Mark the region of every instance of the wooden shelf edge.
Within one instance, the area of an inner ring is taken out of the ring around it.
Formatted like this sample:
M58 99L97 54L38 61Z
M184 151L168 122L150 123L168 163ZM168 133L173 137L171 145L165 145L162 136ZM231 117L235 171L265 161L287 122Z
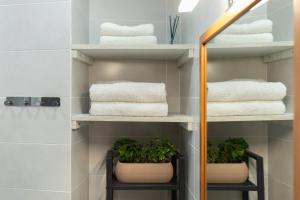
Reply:
M263 59L265 63L269 63L282 60L289 59L293 57L294 57L294 49L291 49L277 53L272 54L267 56L264 56Z
M248 56L253 57L253 50L255 49L259 50L260 49L270 49L270 50L269 54L259 55L254 55L258 57L263 57L264 62L267 63L290 58L294 56L293 50L294 46L294 42L292 41L279 41L277 42L266 43L260 44L220 44L214 43L208 44L208 50L211 51L222 51L222 50L227 52L231 50L232 49L236 49L236 51L243 51L246 49L252 50L252 54L251 52ZM239 57L248 57L246 56L248 55L238 56L233 53L232 57L234 58ZM212 58L224 57L224 55L222 56L214 56L214 54L212 54ZM274 48L280 48L276 51L274 51ZM230 56L226 55L225 58L230 58ZM211 54L210 52L209 55Z
M194 50L193 48L189 48L185 53L185 54L180 57L177 61L177 67L179 68L183 66L183 65L187 63L194 58Z
M264 115L246 116L220 116L208 117L207 120L209 122L233 122L252 121L291 121L294 119L294 115L291 113L285 113L287 114L279 115Z
M94 59L89 57L90 56L87 56L81 52L77 50L72 50L72 58L77 60L83 63L88 65L92 65L94 63Z
M83 53L86 50L94 51L92 50L98 51L96 50L107 51L105 50L111 51L115 50L116 52L125 51L131 51L138 50L145 51L149 50L150 52L154 50L161 51L166 51L167 55L169 53L168 50L171 52L177 51L175 50L181 51L178 56L179 57L171 59L169 58L165 58L166 61L171 60L176 62L177 67L181 67L186 63L193 59L194 57L194 49L193 45L187 44L177 44L173 45L167 44L147 45L135 46L122 46L118 47L114 46L105 46L89 44L76 44L72 46L72 58L89 65L93 65L94 61L96 59ZM152 58L153 59L162 60L161 55L157 57L157 55ZM140 59L138 54L135 58ZM146 59L148 58L143 58Z
M193 125L194 121L192 117L186 115L174 114L170 114L169 116L165 117L135 117L103 116L92 116L88 114L78 114L72 116L72 121L71 126L72 130L76 130L80 129L82 123L97 122L141 122L148 123L146 122L153 123L177 123L182 127L188 131L193 131Z

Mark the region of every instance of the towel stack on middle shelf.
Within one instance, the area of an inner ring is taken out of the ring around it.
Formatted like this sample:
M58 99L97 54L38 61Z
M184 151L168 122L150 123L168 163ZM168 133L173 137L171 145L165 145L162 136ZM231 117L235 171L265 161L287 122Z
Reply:
M100 40L100 44L103 45L152 45L157 44L157 39L154 34L154 25L152 24L144 24L136 26L122 26L112 23L104 23L101 25Z
M105 83L93 84L90 88L90 94L91 104L90 113L91 115L108 116L117 116L150 117L163 117L168 116L168 106L166 98L166 91L164 83L153 83L131 82L115 82L113 83Z
M274 38L272 32L273 27L273 23L271 20L265 19L263 20L258 20L249 24L234 24L230 26L226 29L219 35L213 39L214 44L215 43L228 44L239 44L266 43L273 42Z
M208 116L226 116L259 115L269 115L284 114L286 111L286 107L284 103L283 104L283 99L286 95L286 87L283 83L277 82L268 82L256 80L230 80L232 81L218 82L208 83Z

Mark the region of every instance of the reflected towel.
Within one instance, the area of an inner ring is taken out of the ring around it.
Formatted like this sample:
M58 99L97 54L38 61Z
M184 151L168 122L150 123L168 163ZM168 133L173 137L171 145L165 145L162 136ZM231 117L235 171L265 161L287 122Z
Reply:
M149 103L166 102L166 96L167 96L165 84L163 83L155 83L133 82L116 82L112 83L105 83L93 84L90 88L90 95L91 101L110 102L136 102Z
M283 114L286 112L286 108L283 102L281 101L252 101L247 102L208 102L207 107L208 116L234 116L253 115L270 115Z
M100 35L103 36L153 36L154 34L154 25L152 24L143 24L136 26L122 26L112 23L103 23L101 26L101 30Z
M272 21L267 19L262 19L264 20L258 20L248 24L234 24L225 29L222 33L223 34L251 34L268 33L272 33L273 23Z
M140 36L126 37L108 36L101 36L100 39L100 44L103 45L117 46L124 45L153 45L157 44L157 38L154 36Z
M208 83L208 101L213 102L225 102L230 101L228 102L239 101L275 101L282 100L286 96L287 92L287 88L283 83L279 82L269 82L254 80L248 79L250 80L234 80L222 82L216 82Z
M246 34L242 35L232 34L221 34L216 37L212 40L213 43L224 44L254 44L265 43L269 43L274 41L274 38L272 33L262 33L260 34Z
M92 115L105 116L123 116L142 117L164 117L168 116L168 104L166 103L135 103L115 102L93 102L91 103L90 114Z

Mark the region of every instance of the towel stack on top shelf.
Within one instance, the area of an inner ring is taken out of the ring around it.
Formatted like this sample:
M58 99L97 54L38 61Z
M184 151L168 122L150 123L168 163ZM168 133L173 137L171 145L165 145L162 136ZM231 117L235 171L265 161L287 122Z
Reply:
M285 105L282 100L286 95L286 86L279 82L268 82L256 80L231 80L231 81L208 83L208 116L226 116L259 115L270 115L283 114L287 111Z
M144 24L136 26L122 26L112 23L104 23L101 25L100 40L100 44L103 45L152 45L157 44L157 39L154 35L154 25L152 24Z
M243 44L262 43L266 43L273 42L274 38L272 32L273 24L271 20L265 19L263 20L259 20L249 24L234 24L230 26L226 29L219 35L215 38L214 38L212 42L216 43L227 44Z
M164 83L153 83L131 82L115 82L113 83L105 83L93 84L90 88L90 94L91 104L90 113L91 115L110 116L118 116L151 117L163 117L168 116L168 105L166 99L166 91Z

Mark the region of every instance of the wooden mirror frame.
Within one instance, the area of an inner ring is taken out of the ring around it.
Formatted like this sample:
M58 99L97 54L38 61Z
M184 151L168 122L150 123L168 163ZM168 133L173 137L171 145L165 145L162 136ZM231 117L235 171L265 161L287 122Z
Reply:
M294 187L293 185L294 200L300 200L300 193L299 189L300 185L300 171L296 169L300 169L300 154L297 152L300 152L300 80L299 76L300 72L300 21L300 1L298 0L294 0L294 25L295 29L294 34L295 45L294 54L294 91L295 89L294 108L295 117L294 124L293 138L294 146L294 170L293 168L294 176Z
M199 139L200 149L199 167L200 173L199 171L200 177L200 187L199 200L207 200L207 177L206 173L207 163L207 105L207 63L208 59L207 50L207 43L229 26L249 11L262 0L251 0L249 4L242 7L238 10L229 10L221 17L210 27L208 29L200 38L199 52L200 60L199 64L200 92L200 135ZM294 1L300 1L296 0Z

